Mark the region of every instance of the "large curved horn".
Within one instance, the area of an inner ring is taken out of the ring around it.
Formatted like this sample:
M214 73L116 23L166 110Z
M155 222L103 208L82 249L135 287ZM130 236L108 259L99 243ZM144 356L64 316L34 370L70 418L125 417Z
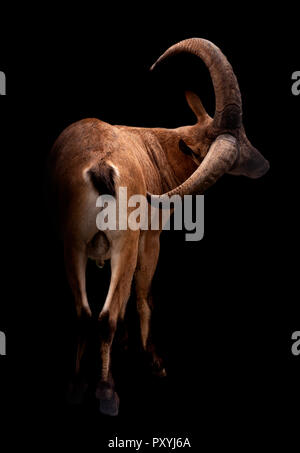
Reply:
M212 80L214 88L216 101L213 127L220 129L233 129L239 127L242 122L242 104L240 92L237 80L230 64L219 48L209 41L201 38L192 38L180 42L169 48L152 66L151 71L159 63L169 57L181 53L189 53L201 58L209 70Z
M153 205L159 206L159 202L164 200L166 198L175 195L183 196L189 194L202 194L219 179L222 175L230 170L237 158L238 150L237 140L232 135L226 134L222 134L213 142L207 154L201 164L193 174L183 183L172 190L162 195L157 195L147 194L148 200Z

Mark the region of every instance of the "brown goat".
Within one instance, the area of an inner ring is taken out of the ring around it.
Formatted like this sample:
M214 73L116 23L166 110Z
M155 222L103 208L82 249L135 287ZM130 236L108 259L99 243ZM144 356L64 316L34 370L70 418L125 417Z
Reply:
M148 200L155 205L158 198L174 195L201 194L225 173L257 178L265 174L269 167L268 163L247 139L242 122L242 106L239 87L231 66L218 47L205 39L193 38L178 43L170 48L159 58L158 62L170 56L184 52L193 54L201 58L209 69L215 91L216 103L214 119L207 114L199 98L191 92L186 93L187 102L197 118L197 124L174 129L152 128L152 129L110 125L97 119L85 119L71 125L63 131L54 144L50 158L53 201L56 208L57 220L64 243L64 253L67 275L74 296L78 317L84 326L92 317L86 293L85 273L88 257L101 263L109 259L111 264L111 280L106 300L98 318L101 360L101 375L95 395L99 398L101 412L112 415L118 414L119 399L114 389L110 362L111 348L118 321L124 318L133 278L134 277L143 349L151 356L154 372L164 376L165 370L150 341L151 297L150 290L159 255L159 238L161 231L122 229L99 231L96 225L96 217L99 212L96 201L100 194L116 194L119 187L127 187L128 197L135 194L148 195ZM86 344L86 330L82 329L79 338L75 373L79 373L80 363Z

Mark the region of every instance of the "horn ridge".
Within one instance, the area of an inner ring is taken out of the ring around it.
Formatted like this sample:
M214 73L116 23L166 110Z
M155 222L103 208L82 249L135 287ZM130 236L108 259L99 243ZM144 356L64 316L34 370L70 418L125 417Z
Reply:
M213 127L218 128L235 128L240 127L242 120L242 101L238 83L232 68L226 57L216 45L206 39L200 38L190 38L175 44L165 51L151 67L151 71L162 61L172 56L182 53L189 53L201 58L207 67L210 73L214 87L216 103Z

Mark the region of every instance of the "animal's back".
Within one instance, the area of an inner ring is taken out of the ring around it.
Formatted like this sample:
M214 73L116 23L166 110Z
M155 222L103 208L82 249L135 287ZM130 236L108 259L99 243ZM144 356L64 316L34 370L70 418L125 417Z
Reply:
M52 175L56 180L55 182L60 184L62 182L67 181L81 173L87 165L91 165L97 160L98 162L109 157L113 150L113 144L116 138L116 132L114 127L97 119L89 118L74 123L67 127L59 136L55 142L51 150L49 162Z
M141 163L143 153L143 149L138 140L133 141L130 131L121 128L117 126L112 126L97 119L86 119L72 124L63 131L54 144L49 158L51 185L53 189L52 198L56 220L63 230L63 236L76 234L82 236L87 241L92 239L96 227L95 218L99 210L96 206L96 200L99 195L104 194L117 195L117 187L122 186L128 187L128 196L137 193L145 193L146 189Z
M52 148L48 161L51 193L50 197L54 215L59 224L70 231L72 223L80 221L86 225L90 222L84 213L91 204L95 207L95 201L97 194L92 182L91 177L88 172L95 165L105 168L107 160L112 153L114 144L116 140L116 134L114 127L97 119L89 118L74 123L64 129L55 142ZM80 218L76 218L77 211Z

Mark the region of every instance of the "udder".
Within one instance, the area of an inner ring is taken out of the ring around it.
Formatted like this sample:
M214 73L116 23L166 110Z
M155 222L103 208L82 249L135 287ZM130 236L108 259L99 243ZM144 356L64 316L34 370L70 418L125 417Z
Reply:
M99 231L88 244L87 250L88 252L88 257L91 259L95 260L97 264L100 268L104 266L104 261L110 259L110 243L107 237L104 232L100 231Z

